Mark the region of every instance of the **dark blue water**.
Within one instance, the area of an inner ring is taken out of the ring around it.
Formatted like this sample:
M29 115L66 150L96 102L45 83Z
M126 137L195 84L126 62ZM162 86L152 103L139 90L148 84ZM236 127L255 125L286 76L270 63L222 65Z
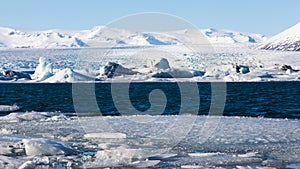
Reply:
M227 83L226 99L226 103L224 111L221 115L228 116L248 116L257 117L280 118L300 118L300 82L266 82L256 83ZM11 105L16 104L21 107L22 112L30 111L49 112L58 111L66 113L71 112L75 112L74 108L72 90L72 84L46 84L38 83L36 84L0 83L0 105ZM178 114L181 106L181 99L179 87L177 83L131 83L129 93L131 103L136 109L142 112L148 110L151 105L149 101L149 93L155 89L160 89L165 93L167 100L166 109L160 114ZM97 84L76 84L84 91L87 85L94 85L96 99L100 110L103 115L120 115L120 113L114 105L111 92L111 84L107 83L101 83ZM203 115L209 112L212 97L211 94L211 83L198 83L200 103L198 114ZM82 105L89 106L88 102ZM185 100L190 98L181 98ZM82 100L83 104L86 101Z

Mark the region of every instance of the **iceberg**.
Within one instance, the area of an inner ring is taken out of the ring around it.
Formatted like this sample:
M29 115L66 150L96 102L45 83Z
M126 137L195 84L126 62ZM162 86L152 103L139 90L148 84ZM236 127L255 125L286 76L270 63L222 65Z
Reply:
M53 68L52 63L47 63L46 59L44 57L40 57L39 60L39 64L36 69L34 73L31 77L32 79L37 81L40 82L38 81L43 81L47 79L52 76L53 76Z
M28 161L24 163L17 169L32 169L36 168L36 166L35 162L31 161Z
M73 155L78 153L76 151L64 146L63 144L53 141L45 139L39 138L41 139L24 139L22 140L25 146L25 151L27 156L47 155L51 156L52 155Z
M114 76L127 75L133 75L139 73L135 71L134 71L119 64L114 62L107 62L103 68L100 68L100 77L104 77L102 76L109 78L113 78Z
M165 69L170 69L171 68L169 64L169 61L165 58L161 58L159 62L154 65L155 68L160 69L167 70Z
M16 111L20 109L20 107L16 105L11 106L7 105L0 105L0 113L12 112Z
M250 72L249 66L239 65L235 65L236 71L236 73L239 73L246 74Z
M52 76L44 80L43 82L56 83L67 83L87 81L93 81L96 79L88 76L75 71L69 68L65 68L67 69L60 70L60 71L56 73Z
M169 69L162 71L157 72L152 74L151 76L155 78L190 78L194 77L194 74L189 71L181 69L177 69L173 68L171 69Z
M99 164L101 165L96 167L118 166L122 166L123 164L132 165L133 165L140 162L140 160L142 161L144 156L145 156L144 152L140 149L133 149L122 146L119 147L110 149L98 151L95 156L96 158L96 160L94 161L98 162L98 166Z
M189 70L185 70L185 69L181 67L179 68L174 68L170 66L169 61L165 58L161 58L159 62L154 65L154 73L150 74L151 77L156 78L191 78L199 72L195 73L195 72Z

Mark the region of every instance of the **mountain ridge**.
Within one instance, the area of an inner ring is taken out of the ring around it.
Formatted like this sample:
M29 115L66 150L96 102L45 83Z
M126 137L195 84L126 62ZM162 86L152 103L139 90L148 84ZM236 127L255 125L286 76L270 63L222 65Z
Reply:
M300 22L295 25L270 38L270 39L263 43L258 46L259 49L271 50L288 51L300 51Z
M173 37L167 36L163 33L147 32L138 32L121 29L106 27L108 26L96 26L91 29L85 30L72 31L55 29L39 31L23 31L7 27L0 27L0 48L4 49L9 48L73 48L94 47L118 45L140 46L163 45L175 45L180 43L179 40ZM263 42L267 39L264 35L251 33L246 33L228 30L219 30L211 28L209 29L199 29L202 34L206 37L211 44L254 44Z

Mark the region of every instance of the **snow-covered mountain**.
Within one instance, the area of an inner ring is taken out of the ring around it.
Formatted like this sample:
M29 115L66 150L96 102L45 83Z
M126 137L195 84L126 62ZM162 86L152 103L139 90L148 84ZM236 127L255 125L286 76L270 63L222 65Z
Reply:
M73 47L84 47L88 46L87 44L78 38L67 33L64 33L64 31L55 30L51 30L35 32L26 32L10 28L2 27L0 27L0 47L13 48L52 48Z
M200 31L208 38L208 39L212 44L219 43L233 43L231 44L238 43L260 43L265 41L268 39L264 35L251 33L247 33L229 30L218 30L211 28L209 29L204 29Z
M272 37L268 40L260 45L259 46L260 49L274 50L287 51L300 51L300 21L299 23L292 27Z
M79 31L73 35L81 39L85 42L91 47L99 47L109 45L109 46L114 45L124 45L137 46L158 45L164 45L177 44L176 39L170 38L166 36L157 34L141 32L135 32L127 30L112 28L104 26L97 26L90 30Z
M126 30L111 28L104 26L98 26L88 30L75 31L57 30L35 31L36 32L27 31L23 31L5 27L0 27L0 48L69 48L92 47L103 47L115 45L143 46L156 45L173 45L181 43L174 37L172 37L164 33L142 32L137 32ZM244 33L235 31L210 29L200 30L210 43L215 44L248 44L259 43L265 41L266 37L260 34Z

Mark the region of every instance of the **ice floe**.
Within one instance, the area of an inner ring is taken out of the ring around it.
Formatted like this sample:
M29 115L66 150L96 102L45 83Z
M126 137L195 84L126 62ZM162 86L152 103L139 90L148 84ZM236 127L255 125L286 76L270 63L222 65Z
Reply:
M186 167L213 168L226 166L243 167L251 167L258 166L263 167L284 168L300 162L298 157L300 152L299 145L299 120L234 117L195 116L191 115L167 116L148 116L150 115L107 117L100 116L86 117L67 116L59 113L33 112L13 113L7 116L0 117L0 127L2 131L0 138L0 168L17 168L22 166L53 166L60 165L74 167L84 167L88 168L97 167L121 167L125 166L132 167L169 167L173 166ZM181 138L179 131L170 134L166 137L162 137L165 130L178 117L182 122L177 128L193 125L186 137ZM218 121L216 130L208 136L205 142L201 141L200 135L204 136L207 132L203 131L203 125L210 121ZM164 147L175 139L183 140L167 151ZM108 123L114 132L106 132L105 124L100 122ZM149 119L147 123L137 123L139 119ZM189 123L191 119L195 120L195 124Z
M39 60L39 64L36 68L34 74L30 77L34 80L38 82L45 80L50 77L53 76L53 67L52 63L48 63L46 58L42 57L40 57Z
M22 142L24 143L25 147L25 151L26 155L30 156L45 155L69 155L76 154L77 152L71 149L66 147L60 143L54 141L43 139L23 139Z
M16 105L8 106L10 105L0 105L0 113L3 112L1 113L10 112L16 111L20 109L20 107Z

